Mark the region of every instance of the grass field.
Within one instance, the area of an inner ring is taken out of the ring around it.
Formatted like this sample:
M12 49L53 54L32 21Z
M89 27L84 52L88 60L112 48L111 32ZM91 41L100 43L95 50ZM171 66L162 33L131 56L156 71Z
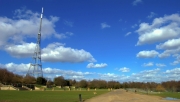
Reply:
M160 92L152 93L150 92L147 94L152 95L159 96L164 98L169 97L173 98L180 99L180 93L176 92ZM146 94L148 93L144 93L142 94Z
M177 92L150 92L149 90L148 95L153 95L163 97L165 98L168 97L180 99L180 91L179 93ZM147 94L147 91L140 89L135 89L137 90L138 90L138 93L141 94ZM135 88L134 90L134 88L130 88L127 90L134 92Z
M155 95L160 96L166 98L164 97L168 97L180 99L180 93L174 92L175 93L171 92L162 92L157 94L152 94Z
M93 92L95 91L9 91L5 90L7 91L0 90L0 102L79 102L79 94L81 94L83 100L86 100L95 96L109 92L108 90L99 90L95 92L98 93L94 95Z

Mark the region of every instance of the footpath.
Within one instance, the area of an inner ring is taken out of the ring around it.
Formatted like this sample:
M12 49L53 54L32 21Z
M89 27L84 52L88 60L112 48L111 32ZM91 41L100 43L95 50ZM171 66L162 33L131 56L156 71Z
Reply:
M126 92L126 91L122 89L117 89L119 90L114 90L108 93L95 97L92 98L85 101L86 102L180 102L180 100L166 100L161 97L157 96L153 96L149 95L140 94L132 92Z

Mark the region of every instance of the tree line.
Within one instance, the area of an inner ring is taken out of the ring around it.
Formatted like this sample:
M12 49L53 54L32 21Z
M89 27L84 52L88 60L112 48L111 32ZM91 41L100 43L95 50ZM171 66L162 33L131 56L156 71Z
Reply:
M111 88L115 89L122 88L137 88L146 90L157 91L170 91L175 92L180 91L180 81L168 81L159 83L151 82L125 82L121 83L117 81L108 81L99 79L89 80L83 80L77 81L74 79L66 79L62 76L56 77L52 80L51 79L47 79L42 77L35 78L31 76L24 76L24 77L20 75L16 74L15 74L11 72L6 69L0 68L0 82L4 84L12 84L16 83L27 84L35 84L51 86L62 86L60 87L67 86L73 86L83 88L99 88L97 89Z

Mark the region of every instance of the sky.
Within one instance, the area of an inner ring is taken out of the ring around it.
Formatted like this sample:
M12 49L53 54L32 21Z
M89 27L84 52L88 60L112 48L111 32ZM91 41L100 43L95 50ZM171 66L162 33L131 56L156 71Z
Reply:
M62 76L66 79L85 80L101 79L101 80L125 82L133 81L138 82L160 82L172 80L180 80L180 10L180 0L15 0L0 0L0 67L5 68L14 73L24 75L28 72L37 41L37 36L39 28L41 11L43 6L44 11L43 13L41 38L41 49L42 53L41 56L43 72L43 76L47 78L53 78L58 76Z

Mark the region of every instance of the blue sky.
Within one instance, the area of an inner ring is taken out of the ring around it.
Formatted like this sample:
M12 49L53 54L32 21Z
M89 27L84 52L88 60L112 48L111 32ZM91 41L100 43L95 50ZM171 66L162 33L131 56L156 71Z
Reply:
M119 82L134 81L147 82L152 81L159 82L171 80L180 80L180 69L179 65L180 61L180 10L180 0L25 0L0 0L0 67L5 68L15 73L23 75L27 73L35 47L36 43L40 20L41 8L44 7L44 12L42 24L42 46L42 60L44 76L48 78L53 78L61 75L68 79L74 79L79 80L84 79L88 80L99 79L121 81Z

